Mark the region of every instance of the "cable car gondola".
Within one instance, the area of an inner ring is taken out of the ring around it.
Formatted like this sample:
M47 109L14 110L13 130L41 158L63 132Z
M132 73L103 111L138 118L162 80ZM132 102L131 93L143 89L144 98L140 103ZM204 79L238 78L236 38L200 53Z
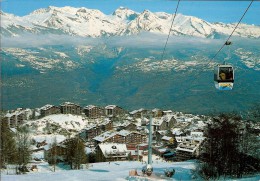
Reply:
M214 79L215 87L220 90L231 90L233 89L234 79L234 70L233 66L225 64L221 64L216 66L214 72Z

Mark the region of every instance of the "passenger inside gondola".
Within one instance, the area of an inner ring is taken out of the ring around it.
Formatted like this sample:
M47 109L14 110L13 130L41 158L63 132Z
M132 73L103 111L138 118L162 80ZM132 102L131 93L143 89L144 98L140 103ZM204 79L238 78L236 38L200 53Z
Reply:
M226 73L224 71L220 71L220 72L219 76L221 80L226 80Z
M224 81L227 80L233 80L233 71L231 67L226 68L228 67L222 68L224 67L222 67L219 72L219 76L220 80Z

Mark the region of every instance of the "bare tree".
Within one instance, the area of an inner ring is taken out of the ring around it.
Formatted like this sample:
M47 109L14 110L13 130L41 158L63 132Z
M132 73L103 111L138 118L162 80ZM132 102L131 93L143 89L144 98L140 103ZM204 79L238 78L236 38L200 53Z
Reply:
M17 159L18 169L22 172L23 172L27 171L26 166L31 158L31 153L30 148L31 142L30 137L28 132L29 131L24 128L21 128L17 129L16 137L18 154Z

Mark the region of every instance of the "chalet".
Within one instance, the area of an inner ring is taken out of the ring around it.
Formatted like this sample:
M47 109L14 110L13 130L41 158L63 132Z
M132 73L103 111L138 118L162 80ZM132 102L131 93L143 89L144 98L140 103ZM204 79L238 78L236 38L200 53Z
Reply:
M113 129L113 122L111 120L107 119L105 119L99 126L100 130L103 132L108 131Z
M97 162L104 162L111 161L122 160L126 160L128 156L128 152L127 149L126 144L110 143L102 143L104 144L99 144L96 151L96 158Z
M82 110L81 106L70 102L66 102L60 105L61 113L64 114L73 114L80 115Z
M166 123L166 126L168 130L172 128L173 128L174 124L178 123L177 122L173 115L171 114L163 116L162 120L163 119Z
M163 111L159 109L156 108L152 110L153 117L158 117L156 118L161 117L163 116Z
M125 141L124 143L128 145L136 145L140 144L145 143L147 142L147 138L146 135L142 134L138 132L134 132L134 131L131 132L127 130L120 130L122 131L118 132L118 136L119 135L123 136Z
M135 110L129 113L131 117L136 118L142 118L143 116L143 115L147 114L148 111L142 108L138 110Z
M114 140L114 136L118 133L116 132L112 131L109 131L105 132L97 136L92 139L95 143L95 145L97 145L101 143L108 142L112 142L113 144Z
M136 131L137 129L137 125L135 123L131 122L128 122L130 123L126 125L125 128L127 130L132 131Z
M43 117L54 114L59 114L61 111L59 107L57 106L52 105L48 104L40 108L40 113L42 118Z
M119 115L122 115L126 113L127 112L120 107L115 105L109 105L105 107L105 115L109 117L115 117Z
M105 115L104 108L98 107L93 105L89 105L85 107L84 107L83 111L88 118L94 118L92 119L99 118Z
M55 162L62 162L66 160L66 152L67 154L66 146L62 144L57 144L56 146L50 147L46 146L44 152L44 159L49 161L51 162L55 160L53 159L56 159Z
M81 131L79 134L80 138L85 141L92 141L93 138L101 134L101 131L100 127L99 127L95 125L91 126L90 126L82 130Z
M164 117L157 119L158 118L153 118L152 123L153 131L162 130L166 130L167 129L166 122L163 118Z

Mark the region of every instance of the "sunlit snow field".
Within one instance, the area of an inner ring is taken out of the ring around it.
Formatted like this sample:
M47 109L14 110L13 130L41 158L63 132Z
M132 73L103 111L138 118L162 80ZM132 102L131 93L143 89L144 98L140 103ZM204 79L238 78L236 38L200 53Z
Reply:
M137 169L137 173L141 175L141 168L145 165L141 162L131 161L119 161L115 162L104 162L91 164L91 165L88 169L74 170L66 170L69 168L66 166L60 165L56 167L56 171L54 172L51 170L54 169L45 162L38 164L38 172L31 172L27 174L23 175L6 175L6 171L4 174L2 171L1 181L49 181L47 180L58 181L60 180L65 181L83 181L81 180L90 181L110 181L133 180L183 180L204 180L200 177L199 177L195 170L196 166L196 161L176 162L170 162L154 161L153 165L154 169L154 173L157 178L130 178L129 180L128 174L131 169ZM165 169L170 167L175 169L175 175L171 178L165 178L163 175ZM260 176L254 176L254 177L239 179L234 179L241 181L256 181L260 180ZM224 179L227 180L233 180L231 179Z

